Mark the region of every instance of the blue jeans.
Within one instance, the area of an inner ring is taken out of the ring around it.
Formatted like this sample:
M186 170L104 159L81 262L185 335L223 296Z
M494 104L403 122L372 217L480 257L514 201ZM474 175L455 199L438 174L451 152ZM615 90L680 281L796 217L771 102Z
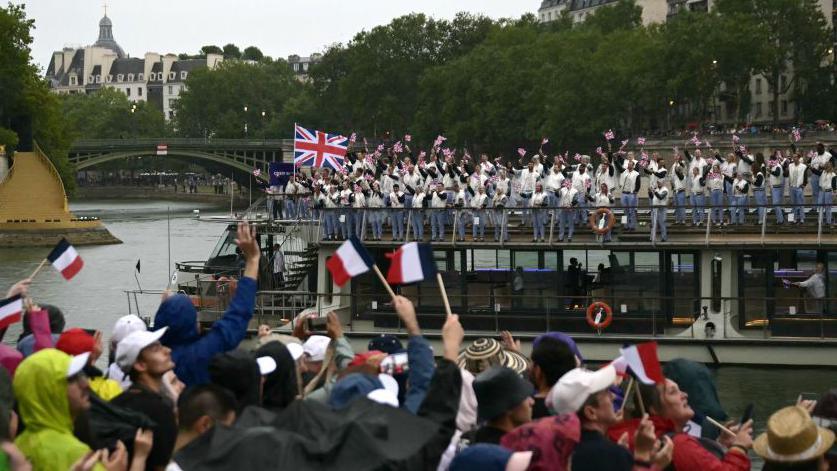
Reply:
M362 209L355 209L354 212L355 215L354 220L354 232L357 237L361 240L363 240L363 235L365 227L364 220L364 216L366 216L365 224L369 224L368 218L369 218L367 211Z
M803 188L791 187L790 190L791 203L795 205L792 209L792 213L794 217L795 222L799 223L804 222L804 192Z
M296 208L295 201L287 197L284 201L284 219L296 219Z
M533 217L533 239L544 239L544 224L546 217L547 211L543 209L532 209Z
M637 223L637 195L634 193L626 193L628 194L623 194L621 198L623 206L626 206L625 210L627 218L627 222L626 227L632 229L636 229Z
M686 203L686 196L685 191L676 191L674 200L675 206L675 223L685 223L686 215L685 207Z
M745 224L745 219L747 203L747 196L745 195L734 196L734 206L731 212L731 224Z
M579 192L577 196L577 200L578 204L577 206L576 221L578 224L582 224L586 223L588 215L586 210L587 204L586 193Z
M457 210L456 214L457 226L456 228L458 237L459 239L464 240L465 234L465 228L467 216L467 212L463 210Z
M352 226L353 212L349 209L341 209L339 217L342 217L341 228L342 237L345 239L349 239L349 235L352 231Z
M574 214L574 210L570 208L561 208L559 211L559 240L563 241L565 232L567 230L568 238L572 239L574 232L574 226L573 222Z
M501 210L494 210L494 237L495 241L499 241L505 231L504 238L507 241L509 237L508 233L505 229L505 222L506 224L505 215L505 211Z
M734 196L733 185L725 180L724 181L724 188L727 199L728 206L732 207L734 200Z
M445 220L447 217L446 211L442 209L434 209L431 213L431 237L434 239L444 239L444 232Z
M473 213L474 220L472 226L472 237L476 239L478 237L483 239L485 234L486 216L486 210L474 210Z
M773 205L776 216L777 223L781 224L784 223L784 217L782 205L784 193L784 189L783 185L778 187L771 187L771 193L772 205Z
M391 214L392 218L392 233L394 239L403 239L404 235L404 211L399 209L397 210L393 210Z
M383 224L384 216L383 211L379 210L370 211L370 216L369 216L371 228L372 237L376 239L381 239L383 232Z
M327 239L335 238L338 232L337 219L337 215L335 211L327 211L324 216L324 225L325 227L324 234Z
M755 202L758 207L757 211L758 217L758 221L761 225L766 211L767 200L766 191L762 188L757 188L753 190L753 194Z
M819 176L817 175L811 174L811 178L810 180L812 191L812 203L817 204L819 203L821 190L819 183Z
M833 192L830 190L825 190L821 189L819 196L819 202L821 210L824 212L823 217L823 224L832 224L832 214Z
M655 232L659 231L662 242L667 240L667 228L666 224L667 216L666 207L656 207L652 210L654 218L656 227L655 228Z
M415 240L419 241L423 240L424 234L423 235L424 223L424 211L413 209L411 215L411 222L413 237Z
M720 190L712 190L710 195L712 207L711 212L711 219L712 223L719 224L723 222L723 191L719 189Z
M527 197L521 196L519 202L520 200L520 207L524 208L522 212L522 218L521 225L527 225L531 218L531 212L530 208L531 202L531 196Z
M704 210L705 198L704 194L691 194L692 214L692 222L696 225L703 222L704 218Z

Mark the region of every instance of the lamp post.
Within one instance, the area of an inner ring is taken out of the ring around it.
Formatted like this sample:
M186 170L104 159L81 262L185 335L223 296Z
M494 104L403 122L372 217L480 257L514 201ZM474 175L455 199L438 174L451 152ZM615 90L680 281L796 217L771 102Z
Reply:
M245 138L248 138L248 126L246 114L248 110L248 106L246 105L244 105L243 110L245 114L245 121L244 126Z
M262 120L261 122L263 139L263 143L266 142L266 131L265 127L266 123L266 111L262 110L261 112L261 116Z
M131 124L132 138L136 138L136 133L135 126L136 128L135 118L134 118L137 107L136 103L132 103L130 111L131 115Z

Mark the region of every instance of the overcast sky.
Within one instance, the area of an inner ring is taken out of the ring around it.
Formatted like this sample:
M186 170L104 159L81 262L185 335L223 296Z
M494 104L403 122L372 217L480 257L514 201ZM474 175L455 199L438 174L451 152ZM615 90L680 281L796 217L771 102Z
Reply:
M107 10L113 24L114 38L131 57L142 57L147 51L163 53L196 53L203 45L235 43L243 50L245 46L256 45L267 55L286 58L290 53L305 56L324 50L327 45L350 40L357 32L390 22L393 18L413 12L420 12L439 18L451 18L459 11L481 13L493 18L511 17L516 18L527 12L536 13L540 0L277 0L109 0ZM97 38L99 21L103 14L103 0L13 0L14 3L25 3L28 17L35 20L34 41L32 52L34 61L45 70L52 52L67 46L82 46L92 44Z

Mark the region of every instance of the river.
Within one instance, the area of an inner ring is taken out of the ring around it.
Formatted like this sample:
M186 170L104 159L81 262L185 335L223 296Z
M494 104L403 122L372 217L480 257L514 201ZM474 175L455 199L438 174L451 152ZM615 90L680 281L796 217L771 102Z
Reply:
M79 215L99 216L115 236L122 240L124 244L76 248L85 262L85 268L69 283L47 266L33 283L31 294L39 302L59 305L67 316L67 326L100 329L108 337L114 321L128 311L127 297L123 291L138 287L134 277L136 261L141 260L141 271L137 276L144 289L163 289L171 273L168 258L169 231L171 247L171 261L202 260L206 258L225 229L224 224L196 220L191 211L200 209L202 215L227 213L223 207L214 207L208 204L154 200L84 201L71 203L71 209ZM738 417L749 402L755 403L756 429L763 430L768 414L794 401L800 392L819 393L836 386L834 370L810 368L730 367L714 369L722 403L731 417ZM5 289L15 281L29 275L48 251L43 248L25 249L0 249L0 288ZM146 316L152 316L159 299L154 296L142 298L139 311ZM8 343L17 339L20 324L11 327L4 340Z

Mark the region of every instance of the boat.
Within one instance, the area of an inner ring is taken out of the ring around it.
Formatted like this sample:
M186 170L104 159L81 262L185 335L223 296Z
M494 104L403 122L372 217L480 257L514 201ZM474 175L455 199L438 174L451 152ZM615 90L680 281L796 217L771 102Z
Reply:
M458 241L448 226L444 242L432 242L434 260L444 282L453 312L458 313L468 339L497 335L507 329L526 345L542 332L559 330L572 335L591 361L609 361L624 344L656 340L662 361L680 357L715 365L837 366L837 235L809 205L807 224L777 225L769 212L763 224L753 224L756 207L750 205L747 225L697 226L669 224L668 241L652 240L650 208L641 200L638 231L626 232L615 226L613 242L604 242L589 226L579 226L571 243L558 241L552 211L547 210L547 241L534 243L522 209L507 209L503 226L509 240L493 241L493 227L488 226L486 243L472 240ZM343 242L323 239L324 209L317 215L308 219L255 221L266 262L278 243L286 256L287 270L285 281L274 286L268 264L263 262L252 329L265 322L279 331L289 331L292 320L302 315L337 312L348 336L359 350L372 338L386 332L406 336L379 279L370 273L355 278L341 288L333 284L325 262ZM229 285L239 274L234 242L235 224L231 224L206 261L178 262L180 290L192 296L206 326L222 314L230 295ZM435 279L395 289L415 303L424 335L441 351L440 329L445 319L442 297ZM820 262L826 269L826 299L812 299L792 283L807 280ZM389 269L387 255L404 242L363 240L382 271ZM455 219L468 216L464 210L445 210ZM513 292L514 277L522 278L522 289ZM622 218L622 208L612 208L616 220Z

